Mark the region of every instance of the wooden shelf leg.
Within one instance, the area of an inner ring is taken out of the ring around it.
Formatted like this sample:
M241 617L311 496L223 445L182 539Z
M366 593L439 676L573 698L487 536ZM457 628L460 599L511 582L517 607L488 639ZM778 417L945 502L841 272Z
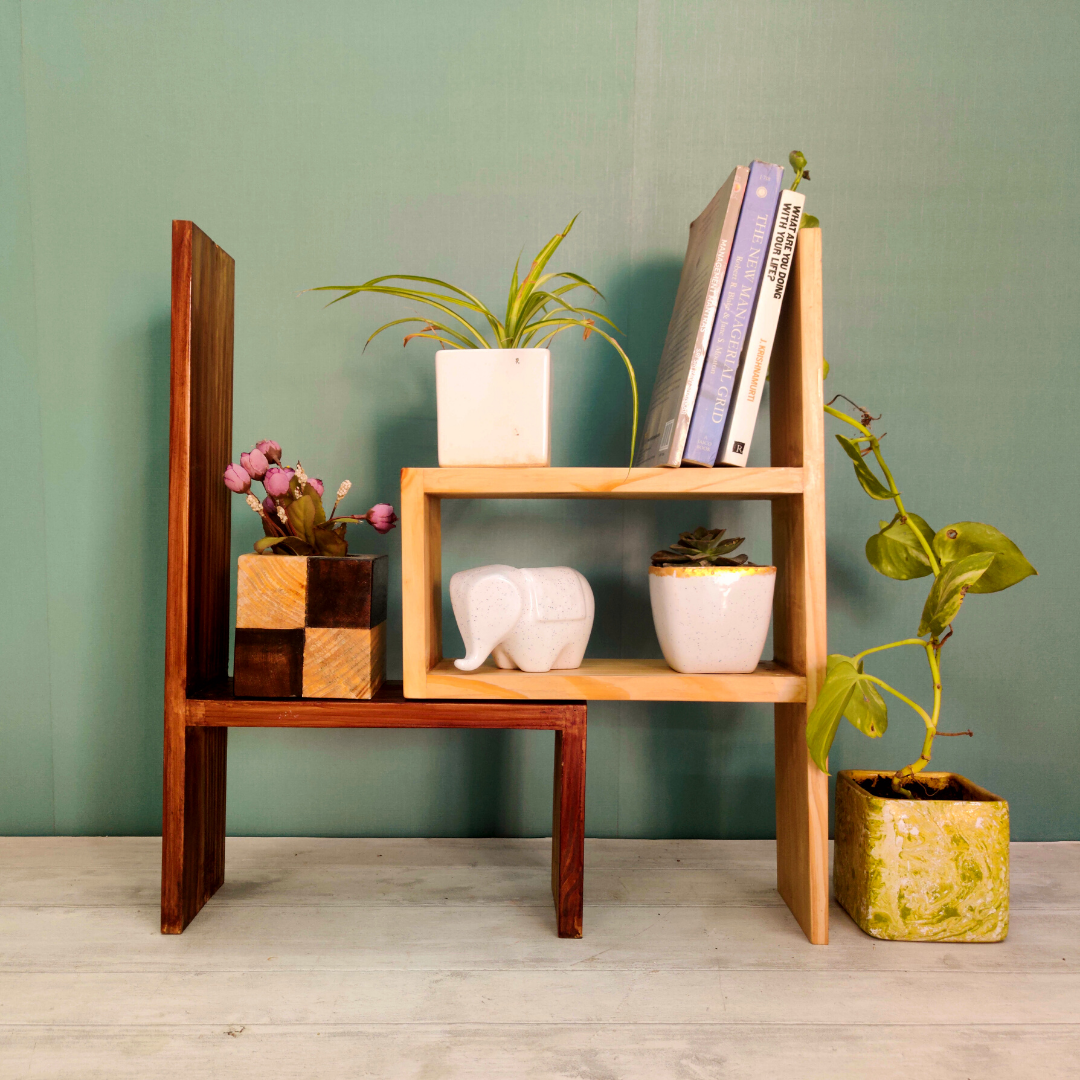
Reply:
M224 873L227 727L188 727L178 734L175 745L166 745L162 865L161 933L179 934L223 883Z
M559 937L578 938L582 937L583 912L587 707L584 703L565 706L568 724L555 732L555 749L552 848L552 889L556 912Z
M777 888L811 943L828 944L828 777L810 759L805 736L807 706L801 703L775 705L775 757L777 856Z

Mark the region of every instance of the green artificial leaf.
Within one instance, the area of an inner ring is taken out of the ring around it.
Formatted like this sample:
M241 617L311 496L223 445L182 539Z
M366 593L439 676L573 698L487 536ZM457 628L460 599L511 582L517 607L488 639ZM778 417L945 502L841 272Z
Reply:
M297 537L301 538L310 547L315 547L314 531L316 512L316 508L313 491L308 491L296 499L287 507L286 512L290 525Z
M844 716L857 729L867 736L873 738L881 737L887 728L888 723L887 706L876 685L867 678L859 677L855 684L854 690L844 711ZM863 666L861 661L858 666L858 673L863 677Z
M858 445L855 441L837 433L836 438L854 465L857 478L864 490L870 497L880 501L891 500L896 493L890 492L878 479L869 468L862 456Z
M822 772L827 772L827 757L841 720L856 688L859 672L851 657L835 654L828 657L826 677L807 722L806 737L812 759Z
M280 536L272 536L268 535L254 543L254 551L259 554L273 553L271 549L276 545L289 538Z
M265 537L255 543L255 551L260 554L280 554L287 553L297 556L305 556L312 553L314 547L298 537L293 536Z
M343 556L348 554L348 545L345 537L346 525L341 525L336 528L319 523L314 529L315 545L319 554L326 556Z
M932 573L930 562L916 534L916 528L930 545L934 538L934 531L920 516L908 513L904 522L899 514L895 515L891 522L880 522L881 530L868 539L865 550L868 561L880 573L896 580L908 580L927 576Z
M976 522L960 522L942 528L933 538L933 549L943 564L948 564L977 552L992 552L996 558L988 569L969 590L976 593L990 593L1006 589L1037 572L1024 556L1016 544L994 527Z
M957 614L967 593L985 572L996 556L990 552L977 552L947 564L935 580L926 601L918 631L919 636L929 633L936 638L941 636Z

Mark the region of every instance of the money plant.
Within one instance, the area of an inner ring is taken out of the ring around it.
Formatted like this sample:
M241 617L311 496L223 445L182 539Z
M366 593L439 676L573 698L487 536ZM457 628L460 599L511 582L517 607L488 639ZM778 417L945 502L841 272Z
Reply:
M880 439L870 428L877 418L842 395L836 395L824 410L853 431L835 436L854 466L855 475L864 492L875 501L894 504L895 512L865 543L867 561L882 575L901 581L932 578L916 635L866 649L852 656L835 654L828 657L826 677L807 725L807 740L813 761L827 772L827 756L842 718L869 737L881 737L889 721L883 691L910 707L924 723L925 731L920 757L895 773L890 782L895 793L913 799L909 786L930 762L935 737L973 734L969 731L947 733L939 730L943 704L942 657L945 644L953 637L953 625L968 595L1001 592L1037 572L1014 543L994 526L965 520L934 529L925 519L909 510L882 453ZM933 702L929 710L866 669L867 658L897 648L914 648L925 654ZM834 405L840 399L852 407L857 417Z
M265 535L254 544L255 552L262 555L308 556L343 556L348 554L347 525L365 522L381 533L389 532L398 520L391 504L377 504L363 514L338 515L336 510L351 488L349 479L341 482L329 517L322 504L324 485L321 479L308 476L299 460L294 468L281 467L281 446L274 440L261 440L252 450L242 454L240 463L230 463L223 476L223 482L230 491L245 495L248 506L259 516ZM250 489L256 480L263 485L266 494L262 502Z
M621 334L616 324L596 310L570 302L570 294L582 288L603 299L603 294L585 278L572 272L544 272L548 263L576 222L576 215L563 231L551 238L534 258L525 277L519 280L520 256L512 272L505 311L499 316L473 294L439 279L416 275L398 274L376 277L360 285L323 286L311 291L336 291L340 293L328 306L361 293L387 294L431 309L439 315L415 315L393 320L377 328L366 341L364 348L379 334L394 326L419 323L419 328L404 335L403 346L416 339L432 339L449 349L516 349L545 347L559 334L578 328L586 341L595 332L616 350L629 376L632 400L631 462L633 458L638 420L638 393L634 368L622 346L600 323ZM430 289L402 283L417 283Z

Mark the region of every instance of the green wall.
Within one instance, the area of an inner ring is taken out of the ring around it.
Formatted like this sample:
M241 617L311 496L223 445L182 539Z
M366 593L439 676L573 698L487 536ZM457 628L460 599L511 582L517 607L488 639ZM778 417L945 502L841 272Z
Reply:
M1076 286L1080 7L1072 3L826 2L310 2L1 2L0 13L2 428L6 515L0 562L0 831L16 833L153 833L159 829L166 518L170 219L192 218L237 259L235 453L270 435L332 485L351 477L354 509L397 497L400 467L436 464L432 348L381 339L360 356L366 334L402 308L370 298L326 311L303 288L401 270L447 277L496 299L522 244L528 253L580 211L561 263L598 281L627 338L647 398L667 322L688 226L735 163L803 148L812 161L808 207L823 220L828 387L885 414L886 446L909 505L931 521L990 520L1018 541L1042 574L1008 593L969 599L946 655L946 729L974 728L975 739L943 740L935 759L1011 799L1017 839L1080 839L1073 659L1077 638L1076 464L1078 310ZM550 733L236 731L230 735L228 828L239 833L422 835L543 834L550 829ZM588 830L594 836L772 836L772 719L768 707L598 703L590 708ZM752 559L769 559L766 505L452 503L446 508L444 573L485 562L572 563L590 577L599 603L591 655L656 655L643 569L652 550L701 520L745 531ZM830 647L846 653L911 632L923 589L878 578L861 556L878 516L834 443L828 450ZM561 339L555 354L554 465L617 465L626 460L629 397L620 365L599 342ZM835 766L894 767L915 757L922 729L897 707L885 739L871 744L844 725L833 756ZM400 673L399 535L363 537L354 548L391 554L390 670ZM917 657L893 657L880 668L926 696ZM235 499L235 554L251 549L258 523ZM447 653L460 644L447 611Z

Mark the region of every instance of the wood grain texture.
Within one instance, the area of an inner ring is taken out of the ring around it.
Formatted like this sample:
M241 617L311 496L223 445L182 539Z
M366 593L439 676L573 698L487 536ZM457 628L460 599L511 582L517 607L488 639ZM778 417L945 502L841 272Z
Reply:
M204 690L202 696L187 701L188 724L192 726L267 727L340 727L467 728L557 730L569 724L568 703L547 701L507 701L417 700L404 697L402 682L386 681L372 699L360 701L318 699L304 700L259 700L234 697L227 681L215 689Z
M386 626L384 622L372 628L308 627L305 631L303 655L303 696L315 698L370 699L385 679Z
M407 697L423 698L431 696L427 690L427 672L441 657L441 541L439 500L425 495L423 470L404 468L401 472L401 525L403 660L403 681Z
M224 799L226 731L188 733L186 725L186 687L225 677L228 664L230 494L221 481L231 450L234 261L189 221L173 221L172 276L168 556L166 614L161 913L163 932L179 933L221 881L223 870Z
M880 942L865 936L838 910L830 949L809 948L773 888L773 842L588 840L590 925L584 939L559 939L551 932L548 840L228 838L230 877L183 940L164 941L152 934L159 841L149 837L2 837L0 841L0 928L6 944L0 955L0 1055L4 1074L41 1080L150 1080L226 1075L234 1080L305 1076L468 1077L719 1077L747 1080L777 1076L814 1080L901 1075L913 1044L919 1047L918 1077L933 1080L1073 1077L1079 1048L1077 922L1080 899L1080 844L1013 844L1013 923L1008 941L988 948Z
M299 629L305 626L307 595L307 558L266 556L249 553L238 557L236 628Z
M473 672L462 672L453 666L453 660L442 660L427 674L426 691L431 696L520 699L797 702L805 698L805 679L782 666L768 661L761 663L755 672L746 674L687 674L676 672L662 659L587 659L578 668L535 673L501 669L487 663Z
M236 630L234 642L234 671L233 684L236 694L242 697L269 698L301 697L303 693L305 629L267 629L251 627L243 627Z
M583 930L585 792L586 768L586 706L568 706L569 724L556 732L555 746L552 845L552 889L556 908L558 935L564 938L581 938Z
M403 470L403 487L408 473L408 483L419 483L428 495L443 498L582 498L697 499L720 498L754 499L799 493L802 489L803 476L799 468L683 469L656 468L651 469L592 468L452 468Z
M775 658L806 677L806 702L777 704L774 713L777 821L777 887L811 942L824 945L828 940L828 778L811 762L805 738L806 719L823 681L827 656L824 467L821 233L816 229L800 230L792 279L782 315L771 379L771 449L773 463L803 469L803 494L773 501L773 557L778 567L773 623Z

